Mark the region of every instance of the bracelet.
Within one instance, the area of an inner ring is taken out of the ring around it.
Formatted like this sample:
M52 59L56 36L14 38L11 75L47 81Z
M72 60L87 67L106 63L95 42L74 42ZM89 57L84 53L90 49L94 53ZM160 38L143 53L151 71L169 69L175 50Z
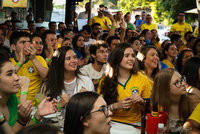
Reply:
M115 29L116 27L115 26L111 26L111 29Z
M0 117L0 126L4 124L6 121L6 120L3 114L1 114Z
M22 126L26 126L26 124L21 122L22 121L17 120L18 123Z
M21 91L20 94L23 95L28 95L28 92L24 91Z
M51 62L51 59L47 58L45 58L46 61Z
M89 59L90 59L90 56L85 56Z
M34 115L32 119L35 124L39 124L40 123L36 118Z
M15 63L20 67L22 67L22 66L19 62Z
M59 102L57 103L57 107L60 111L61 109L61 108L59 104Z

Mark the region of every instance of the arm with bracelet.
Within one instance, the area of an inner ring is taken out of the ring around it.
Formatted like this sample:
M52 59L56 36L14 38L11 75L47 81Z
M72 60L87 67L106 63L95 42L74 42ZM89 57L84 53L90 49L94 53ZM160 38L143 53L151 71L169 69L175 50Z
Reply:
M29 85L30 81L27 77L23 76L19 76L20 91L20 98L19 98L21 103L22 103L26 102L27 98Z

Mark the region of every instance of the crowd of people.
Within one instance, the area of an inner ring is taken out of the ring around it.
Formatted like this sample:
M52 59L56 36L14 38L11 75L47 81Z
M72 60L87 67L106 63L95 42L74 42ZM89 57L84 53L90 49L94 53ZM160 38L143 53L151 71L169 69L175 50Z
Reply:
M127 12L124 16L121 10L114 15L110 13L104 5L100 5L96 17L93 13L88 25L83 26L81 31L76 31L71 23L67 24L60 22L57 27L56 22L49 22L48 28L42 27L35 27L35 22L29 19L27 30L16 29L16 20L7 20L0 25L0 134L4 133L9 134L15 133L20 134L32 134L41 133L58 134L62 133L67 134L109 134L111 126L117 123L124 123L137 126L141 126L141 115L145 101L150 98L151 106L157 103L159 111L164 111L168 113L168 118L167 133L178 133L184 128L192 128L193 133L200 133L200 37L198 31L198 27L193 31L191 25L185 22L185 16L184 12L178 12L176 21L171 27L169 35L170 40L160 42L157 25L153 23L152 16L144 11L139 15L135 16L136 20L133 24L131 21L131 13ZM56 127L46 124L41 123L44 116L55 113L61 109L65 109L65 120L63 126L63 132ZM85 7L87 11L80 13L79 19L83 19L88 18L89 3L86 3ZM38 103L37 94L41 94L43 99ZM35 113L32 112L33 106L37 108Z

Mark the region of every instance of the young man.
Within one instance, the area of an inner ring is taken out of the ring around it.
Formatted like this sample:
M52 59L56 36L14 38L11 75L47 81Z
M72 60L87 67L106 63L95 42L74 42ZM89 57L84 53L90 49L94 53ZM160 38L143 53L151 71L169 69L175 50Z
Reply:
M171 42L176 45L176 46L179 51L179 52L186 48L187 48L182 39L182 36L178 34L172 34L171 38Z
M108 46L102 41L103 42L97 41L91 45L89 49L90 50L90 54L92 58L93 62L84 66L80 69L81 73L91 78L95 87L96 90L98 85L99 80L103 75L106 69L106 65L108 57Z
M152 16L149 14L147 14L146 18L146 22L144 25L143 23L141 27L141 31L142 31L146 29L150 30L150 31L154 29L157 31L158 30L157 25L152 23Z
M35 105L35 94L39 92L42 84L43 79L45 79L47 75L48 71L48 67L44 59L40 56L36 56L36 50L30 42L29 34L25 32L20 32L16 31L11 35L10 40L11 47L15 54L15 56L14 58L10 58L11 61L15 66L17 73L18 76L25 76L29 78L30 80L30 87L29 85L27 100L32 100L32 104ZM20 92L16 95L18 96L23 93L21 93Z
M185 33L189 31L192 32L193 32L191 25L187 23L185 23L185 16L184 12L180 11L182 12L179 12L177 17L178 21L178 22L172 25L170 31L171 33L175 32L179 32L180 36L181 35L184 42L186 45L186 41L184 37Z
M109 55L111 53L120 42L120 38L116 36L110 36L109 38L108 36L107 43L109 47Z
M91 39L91 33L92 31L90 26L88 25L84 25L81 31L81 35L82 35L84 39L85 47L89 47L92 43L96 41L95 39Z

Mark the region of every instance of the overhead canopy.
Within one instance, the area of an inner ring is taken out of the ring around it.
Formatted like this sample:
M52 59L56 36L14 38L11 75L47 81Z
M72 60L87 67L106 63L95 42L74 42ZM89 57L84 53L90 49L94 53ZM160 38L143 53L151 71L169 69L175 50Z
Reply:
M186 13L198 14L197 8L196 8L189 10L185 11L185 13Z

